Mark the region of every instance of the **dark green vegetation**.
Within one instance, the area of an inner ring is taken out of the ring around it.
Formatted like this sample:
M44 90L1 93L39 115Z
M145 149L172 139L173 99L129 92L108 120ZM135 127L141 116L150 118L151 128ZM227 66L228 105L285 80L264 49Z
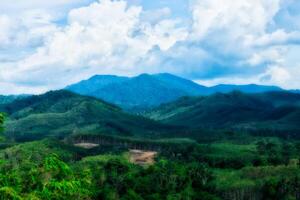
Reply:
M246 93L260 93L274 91L282 91L284 90L280 88L275 86L268 86L252 84L246 85L228 85L220 84L222 85L217 85L210 88L215 92L224 93L229 93L233 91L238 91Z
M185 97L175 102L163 105L144 115L153 118L157 121L126 113L116 106L98 99L79 95L62 90L16 100L0 106L0 112L6 112L0 115L0 131L4 130L0 143L0 200L34 200L39 199L70 200L74 199L83 200L95 199L112 200L218 200L298 200L300 195L300 143L299 139L300 129L300 94L284 92L272 92L256 94L244 94L240 92L225 94L220 93L204 97ZM153 165L143 167L130 162L129 149L137 149L159 152ZM87 149L76 146L78 144L95 144L93 148ZM103 84L112 84L110 79ZM113 77L118 81L120 77ZM128 78L120 78L124 81Z
M300 95L286 92L272 92L257 94L246 94L239 92L234 92L227 94L218 93L207 97L186 97L172 103L163 105L145 114L146 116L170 125L178 125L185 126L190 129L225 129L229 131L245 132L263 135L277 135L298 137L300 132Z
M2 161L0 165L0 198L5 200L16 199L113 199L135 200L144 199L162 200L167 199L181 199L185 198L192 199L217 199L214 195L209 193L213 190L211 185L212 175L210 170L203 164L192 163L184 165L174 161L169 161L162 159L154 165L149 167L145 168L129 163L126 154L116 155L104 155L87 157L77 162L73 153L54 141L43 140L45 141L28 143L8 148L0 152L0 160Z
M238 90L247 93L253 93L271 91L280 91L283 89L272 86L263 86L251 84L252 85L219 85L212 87L206 87L195 83L189 80L178 77L171 74L163 73L165 74L153 74L155 75L143 74L132 78L107 75L98 75L89 79L67 87L66 89L79 94L91 96L113 103L127 110L134 111L138 111L156 106L162 103L170 102L184 96L190 96L209 95L217 92L226 93Z
M203 200L224 199L265 199L280 200L295 199L299 193L300 181L300 169L298 163L300 150L298 141L289 140L289 141L273 138L257 138L249 137L253 142L240 144L240 139L232 138L208 144L181 144L176 147L171 146L160 153L155 164L147 167L143 167L130 163L125 149L115 150L116 146L112 145L103 152L98 149L85 150L54 140L46 140L24 143L0 150L0 199L8 200L13 199L108 199L114 200L121 199L131 200L139 199L162 199L199 199Z
M5 104L13 102L15 100L24 98L30 96L28 95L7 95L9 96L0 95L0 105L3 104Z
M7 120L5 133L9 138L20 141L29 140L41 139L47 136L53 136L61 138L72 134L89 133L95 133L109 135L134 136L153 137L166 131L170 131L171 127L166 125L162 125L157 122L141 117L128 114L124 112L118 107L94 98L81 96L67 91L62 90L58 91L49 92L43 95L33 96L15 101L5 105L0 106L0 111L5 112L9 116Z
M0 133L2 133L4 128L3 126L4 122L4 116L1 112L0 114Z

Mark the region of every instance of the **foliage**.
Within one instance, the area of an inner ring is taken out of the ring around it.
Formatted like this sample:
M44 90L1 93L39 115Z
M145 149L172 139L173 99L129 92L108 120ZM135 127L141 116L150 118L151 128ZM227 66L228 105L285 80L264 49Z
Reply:
M296 195L299 182L300 172L297 163L299 151L297 141L288 141L272 138L258 139L247 144L240 144L236 141L220 141L210 144L192 144L188 142L178 145L182 140L177 140L177 148L165 147L165 153L160 155L154 165L143 167L130 163L126 154L117 153L111 154L106 153L95 156L88 156L90 151L86 150L85 154L75 148L54 140L45 140L20 144L0 151L0 199L80 199L102 199L123 200L182 199L196 200L200 197L207 200L222 199L227 195L243 194L243 195L260 193L266 199L287 199ZM254 161L260 158L266 158L266 161L254 166ZM274 155L279 156L278 163L268 158ZM81 160L77 160L78 155L84 156ZM169 140L161 140L168 144ZM226 160L231 162L224 162Z
M212 190L210 183L213 178L209 168L203 164L193 163L186 165L166 160L162 160L152 166L145 168L129 163L126 157L105 155L85 158L81 161L70 165L60 159L60 156L54 153L43 154L41 159L35 161L30 158L37 156L38 152L29 154L23 152L18 164L14 165L12 160L4 160L0 166L0 197L6 199L20 199L24 198L51 199L150 199L181 199L184 197L189 197L189 199L196 199L197 194L201 193L213 196L215 195L209 194ZM5 150L14 155L17 153L13 149ZM21 147L26 149L34 144L29 144Z
M140 116L137 116L125 113L118 107L94 98L81 96L70 92L61 90L46 93L42 95L32 96L25 98L16 100L11 103L4 105L0 105L0 111L8 113L9 117L6 124L5 134L12 139L19 141L29 141L43 139L50 136L60 138L73 134L88 133L93 133L124 136L145 136L152 137L173 129L169 126L158 123Z
M1 112L0 114L0 132L2 132L4 128L3 126L4 122L4 116Z
M0 200L5 199L19 200L58 199L67 200L71 199L86 200L96 199L111 200L184 200L243 199L296 199L300 189L300 170L299 165L300 143L295 136L299 127L299 96L286 93L272 93L247 95L237 92L226 94L218 94L207 97L186 97L172 104L164 105L150 113L168 125L138 116L127 114L117 107L97 99L81 96L65 91L55 91L44 94L20 99L5 105L0 105L0 110L8 113L5 124L5 133L8 139L0 142ZM141 166L131 163L127 153L129 149L139 149L159 152L153 165ZM73 143L86 143L100 144L91 150L78 147ZM4 127L4 116L0 113L0 129ZM283 137L265 137L270 135L285 136ZM28 140L36 140L33 142L23 142Z
M224 129L229 131L244 132L250 133L254 135L267 136L295 137L299 137L300 125L300 95L286 92L273 92L258 94L247 94L235 91L227 94L218 93L207 97L185 97L178 100L177 101L162 105L144 114L147 117L172 125L180 125L192 130L211 129L217 130Z
M0 142L5 141L5 138L2 134L4 130L4 123L5 117L3 113L0 113Z

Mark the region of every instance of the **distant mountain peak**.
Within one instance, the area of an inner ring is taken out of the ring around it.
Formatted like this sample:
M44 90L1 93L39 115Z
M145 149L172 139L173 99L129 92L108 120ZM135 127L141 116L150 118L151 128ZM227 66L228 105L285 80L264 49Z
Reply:
M168 73L150 74L144 73L137 76L131 77L126 77L111 75L96 75L87 80L85 80L67 87L66 89L79 94L96 97L115 104L123 108L130 109L140 107L151 107L172 101L184 96L205 96L217 93L228 93L234 91L239 91L247 93L257 93L273 91L284 91L280 88L275 86L267 86L254 84L242 85L238 85L222 84L211 87L200 85L190 80Z
M141 74L137 76L132 77L132 79L138 79L149 78L153 78L153 76L147 73L142 73L144 74Z
M86 80L94 79L105 78L118 78L123 76L111 75L103 75L97 74L93 76ZM124 76L123 78L125 78Z

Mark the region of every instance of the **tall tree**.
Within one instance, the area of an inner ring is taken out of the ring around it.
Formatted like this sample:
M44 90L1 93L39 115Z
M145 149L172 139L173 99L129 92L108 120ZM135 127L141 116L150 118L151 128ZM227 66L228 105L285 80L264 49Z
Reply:
M4 116L1 112L0 115L0 132L4 131L3 130L4 118Z
M5 118L3 114L1 112L0 114L0 141L6 140L5 139L5 138L2 134L2 133L4 129L4 122Z

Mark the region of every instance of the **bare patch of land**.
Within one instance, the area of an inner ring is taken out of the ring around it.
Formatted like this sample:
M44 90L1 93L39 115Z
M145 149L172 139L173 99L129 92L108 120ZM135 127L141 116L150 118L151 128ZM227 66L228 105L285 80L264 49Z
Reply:
M89 143L78 143L73 145L79 147L86 149L91 149L95 147L99 146L99 144Z
M150 165L155 163L154 159L157 154L157 152L153 151L145 151L133 149L129 151L130 161L131 162L140 165L144 166L145 165Z

